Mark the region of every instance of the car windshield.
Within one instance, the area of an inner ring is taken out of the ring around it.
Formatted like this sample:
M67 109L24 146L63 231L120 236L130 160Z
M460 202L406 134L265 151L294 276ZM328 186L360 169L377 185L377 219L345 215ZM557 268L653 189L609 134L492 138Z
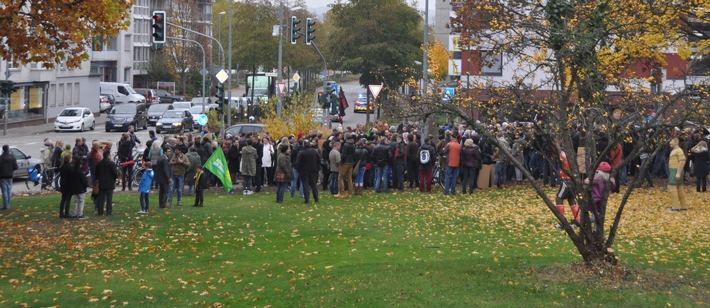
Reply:
M170 105L164 105L154 104L149 107L149 112L163 112L169 109Z
M170 111L166 111L163 115L163 118L181 118L183 117L183 113L182 111L172 110L168 110Z
M202 114L203 107L201 106L194 106L189 109L190 113L195 114ZM207 109L209 108L205 108L205 111L209 110Z
M59 116L71 117L75 117L81 115L81 111L78 109L66 109L62 111Z
M131 94L139 94L129 85L125 85L126 90Z
M136 112L136 106L134 105L115 105L111 111L111 114L135 114Z
M190 102L176 102L172 104L175 109L188 109L191 107L192 107Z

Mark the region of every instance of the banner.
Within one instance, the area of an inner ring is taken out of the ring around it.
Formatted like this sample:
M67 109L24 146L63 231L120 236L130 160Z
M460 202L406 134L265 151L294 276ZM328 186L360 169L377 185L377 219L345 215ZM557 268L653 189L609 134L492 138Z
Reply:
M349 107L349 105L345 96L345 94L342 88L343 87L340 87L339 96L340 114L338 115L343 116L345 116L345 109Z
M204 168L208 170L214 174L222 183L229 193L232 189L232 182L227 163L223 152L221 147L217 147L206 163L205 162Z

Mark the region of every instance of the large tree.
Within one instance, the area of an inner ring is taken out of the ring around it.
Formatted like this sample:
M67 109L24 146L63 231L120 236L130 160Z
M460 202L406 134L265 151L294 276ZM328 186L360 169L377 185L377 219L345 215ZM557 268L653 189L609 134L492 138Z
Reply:
M584 261L591 263L601 259L615 264L618 258L612 249L628 200L641 182L641 176L636 176L627 186L620 204L611 206L616 211L607 219L605 201L594 211L590 184L584 182L619 143L631 146L621 164L612 170L613 175L635 162L643 151L652 156L665 154L658 145L664 144L673 133L673 126L681 127L690 117L703 121L707 120L703 102L685 94L684 83L663 88L659 72L668 67L667 74L678 75L677 66L669 66L667 60L677 54L688 59L691 49L702 54L705 43L688 40L689 27L702 23L707 24L708 1L571 0L462 0L453 2L458 8L457 16L451 19L452 30L461 34L461 49L475 51L470 59L478 69L501 64L510 69L511 76L506 79L481 75L470 76L470 82L458 90L457 104L441 102L440 95L434 95L409 111L413 114L423 112L453 114L474 127L490 144L501 149L524 174L549 210L561 224ZM487 121L498 122L512 119L535 120L533 142L550 165L559 167L561 152L567 153L569 164L563 171L571 176L574 194L580 207L581 227L574 230L540 183L500 143L494 131L478 124L472 115L477 112ZM650 165L644 162L637 174L642 174ZM576 160L574 154L585 154Z
M1 0L0 5L0 37L2 41L0 48L0 57L10 60L21 66L32 62L42 62L45 68L52 68L58 63L64 62L68 68L75 68L80 66L82 62L89 59L87 46L91 46L91 39L95 37L105 37L116 36L119 30L127 27L129 21L128 14L133 1L127 0L106 1L102 0L61 1L13 0Z
M360 85L378 84L382 83L391 88L398 88L413 71L415 61L421 61L422 29L422 19L416 10L401 0L355 0L347 2L339 1L331 6L335 28L334 32L329 39L329 51L336 58L336 63L343 63L341 68L357 73L362 73L360 80Z

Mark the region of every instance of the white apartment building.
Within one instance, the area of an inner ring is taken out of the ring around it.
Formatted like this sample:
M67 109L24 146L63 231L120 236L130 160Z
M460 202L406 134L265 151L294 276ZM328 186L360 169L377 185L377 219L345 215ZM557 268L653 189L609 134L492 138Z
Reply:
M136 87L150 87L147 77L153 45L151 40L152 30L152 10L167 10L166 0L136 0L130 11L131 23L127 29L119 32L116 37L96 38L89 51L90 61L84 61L80 67L75 69L68 69L62 64L51 70L42 68L42 63L32 63L26 66L14 67L10 61L0 59L0 78L5 78L6 70L10 72L10 80L14 81L19 88L11 97L7 113L9 126L20 126L51 122L64 108L81 106L90 108L94 112L99 113L99 83L103 81L128 83ZM200 14L197 22L202 27L199 32L211 34L212 28L212 6L215 0L194 0L197 4Z

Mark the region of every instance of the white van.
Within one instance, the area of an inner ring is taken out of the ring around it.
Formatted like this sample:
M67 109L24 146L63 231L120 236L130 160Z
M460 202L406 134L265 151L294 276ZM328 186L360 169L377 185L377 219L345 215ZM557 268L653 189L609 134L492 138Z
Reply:
M114 95L116 103L146 103L146 98L142 95L137 93L130 85L125 83L107 82L100 82L100 93L104 94L105 93Z

